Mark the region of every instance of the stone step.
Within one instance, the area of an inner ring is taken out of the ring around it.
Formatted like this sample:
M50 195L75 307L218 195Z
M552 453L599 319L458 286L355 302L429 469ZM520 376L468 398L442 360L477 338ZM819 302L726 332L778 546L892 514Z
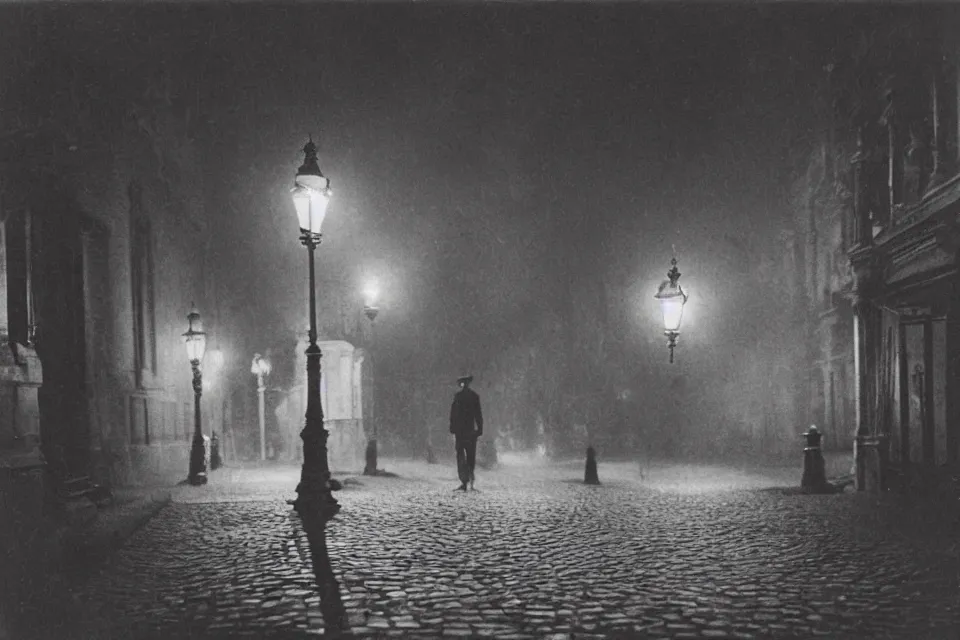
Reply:
M92 482L89 476L80 476L67 479L61 485L58 490L58 495L64 500L68 502L86 499L91 501L97 505L102 506L110 502L110 491L106 488Z

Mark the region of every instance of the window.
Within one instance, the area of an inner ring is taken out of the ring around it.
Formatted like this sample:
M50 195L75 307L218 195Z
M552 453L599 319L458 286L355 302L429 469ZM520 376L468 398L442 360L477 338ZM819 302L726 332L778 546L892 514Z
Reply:
M137 377L137 386L142 389L152 385L157 369L154 285L154 271L152 231L149 219L142 212L140 188L133 183L130 188L131 212L131 243L132 295L134 326L134 341L135 369Z

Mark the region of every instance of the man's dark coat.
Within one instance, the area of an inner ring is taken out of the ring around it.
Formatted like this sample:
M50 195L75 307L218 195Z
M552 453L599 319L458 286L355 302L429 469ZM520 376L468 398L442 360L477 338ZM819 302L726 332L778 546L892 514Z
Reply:
M450 418L450 432L459 438L472 438L482 435L483 421L479 395L468 387L464 387L456 393L451 407Z

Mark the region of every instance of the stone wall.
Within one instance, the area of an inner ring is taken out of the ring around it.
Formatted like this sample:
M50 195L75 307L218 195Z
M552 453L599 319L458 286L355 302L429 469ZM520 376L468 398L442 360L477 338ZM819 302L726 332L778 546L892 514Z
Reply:
M210 339L217 330L213 300L204 277L205 239L201 176L182 117L166 98L147 95L125 109L105 109L97 116L57 129L38 124L33 135L16 139L18 163L0 164L4 193L2 219L15 215L22 230L26 218L33 226L36 245L21 249L34 276L22 324L41 327L37 349L46 366L47 381L60 380L39 389L44 447L59 455L59 472L74 476L88 475L100 483L116 485L172 481L188 473L183 450L189 446L192 421L191 375L180 336L187 326L186 315L194 303L200 308ZM66 302L58 300L57 281L63 255L75 256L82 265L82 273L72 273L83 291ZM9 399L28 418L31 392L25 390L40 383L39 378L0 399L0 415L13 415L2 407ZM43 55L70 70L72 63L66 52L51 49ZM99 82L95 66L74 69L83 82ZM19 376L0 370L0 382ZM0 425L0 451L4 437L11 427ZM6 337L5 316L0 331ZM205 419L206 434L212 423Z
M328 444L328 461L332 472L358 474L364 469L364 455L366 444L366 439L360 420L352 419L332 420L325 421L325 426L329 433Z

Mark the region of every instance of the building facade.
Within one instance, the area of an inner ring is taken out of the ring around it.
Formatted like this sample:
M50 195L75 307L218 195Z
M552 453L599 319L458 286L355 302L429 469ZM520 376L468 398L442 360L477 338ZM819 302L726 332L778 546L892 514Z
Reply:
M28 519L81 502L86 512L93 508L85 493L95 485L167 484L186 477L193 420L193 396L190 369L181 339L192 305L200 307L209 335L215 335L218 325L211 303L212 275L205 265L207 234L199 166L193 150L191 112L175 101L164 86L140 83L121 96L103 90L111 80L104 61L76 55L66 44L22 49L31 59L12 59L21 72L3 111L0 164L0 438L0 492L5 501L0 519L15 512ZM221 422L221 405L204 397L204 421L208 428ZM208 389L216 389L217 349L210 349Z
M809 156L806 172L795 182L792 202L795 242L790 245L791 262L797 266L791 305L797 312L798 336L803 342L801 350L801 376L796 387L799 392L800 425L805 428L813 424L824 434L823 443L826 450L852 452L852 436L855 432L855 395L852 321L853 310L849 300L853 279L847 254L850 244L849 228L851 199L842 168L843 151L836 146L828 126L821 136L824 140Z
M960 298L958 294L958 249L960 245L960 197L958 106L960 99L960 42L955 35L958 22L955 9L934 7L883 32L872 49L856 62L861 78L869 79L855 95L858 106L851 127L858 146L851 165L853 191L852 242L848 252L854 278L850 294L854 315L850 325L854 337L857 485L864 490L880 490L903 483L937 486L956 468L960 454Z

